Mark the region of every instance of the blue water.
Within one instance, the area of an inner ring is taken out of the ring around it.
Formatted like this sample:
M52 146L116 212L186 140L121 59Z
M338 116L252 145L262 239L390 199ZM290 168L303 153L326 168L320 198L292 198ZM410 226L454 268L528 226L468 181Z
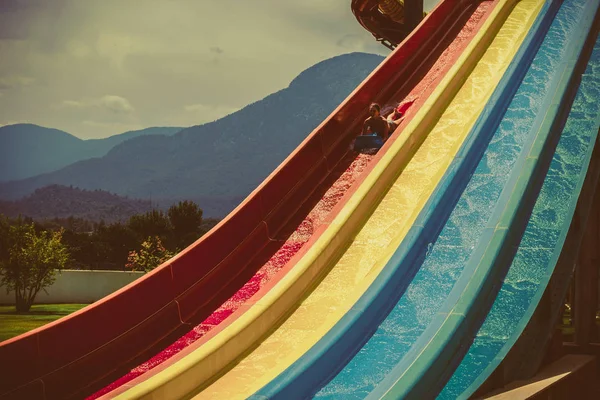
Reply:
M429 246L424 262L405 293L372 337L337 376L316 394L315 398L326 399L333 398L358 399L366 397L408 352L444 303L462 272L466 262L474 250L527 138L533 122L549 90L551 79L565 50L565 44L575 28L582 9L581 1L565 0L541 47L474 173L436 241Z
M511 346L521 333L520 328L528 317L526 313L536 293L544 288L555 265L556 255L561 252L562 243L559 239L561 231L568 229L570 222L570 211L573 203L577 201L578 191L574 190L587 168L587 157L598 129L600 110L600 41L597 41L587 67L546 178L534 208L523 239L496 300L468 353L438 398L443 399L454 399L463 393L492 362L504 346Z

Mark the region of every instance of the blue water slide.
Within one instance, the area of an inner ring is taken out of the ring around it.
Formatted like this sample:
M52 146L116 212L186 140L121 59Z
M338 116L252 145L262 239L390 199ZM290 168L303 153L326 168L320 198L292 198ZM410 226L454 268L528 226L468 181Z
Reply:
M600 169L600 147L598 143L598 132L600 125L600 43L597 39L599 19L597 14L593 35L596 39L595 45L562 134L521 242L496 299L467 354L438 398L443 399L467 398L475 392L501 363L509 359L512 368L507 368L508 379L518 378L519 366L533 364L528 373L532 373L540 364L543 353L559 314L560 305L565 295L582 234L585 230L585 217L590 208ZM555 303L549 319L547 310L543 319L533 318L544 294L550 287Z
M547 94L534 120L520 155L513 168L485 228L461 275L445 303L410 351L370 396L374 398L427 398L441 389L440 384L445 384L464 355L493 303L503 278L511 263L524 231L550 163L577 89L578 76L587 63L586 48L591 48L596 37L591 31L598 6L598 0L570 1L563 3L538 55L555 57L554 63L544 64L544 70L533 71L541 86L547 88ZM480 172L489 172L489 166L480 165ZM490 194L482 191L483 198ZM522 86L528 84L527 77Z

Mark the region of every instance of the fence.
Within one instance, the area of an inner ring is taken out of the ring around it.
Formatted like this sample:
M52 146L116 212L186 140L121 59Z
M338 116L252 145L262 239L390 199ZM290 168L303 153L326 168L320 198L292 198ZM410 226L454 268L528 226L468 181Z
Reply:
M77 303L86 304L94 302L130 283L144 274L140 272L104 271L64 270L60 273L57 273L54 284L46 288L46 292L40 291L36 297L35 304L62 303ZM7 294L6 287L0 287L0 304L15 304L15 295L13 291Z

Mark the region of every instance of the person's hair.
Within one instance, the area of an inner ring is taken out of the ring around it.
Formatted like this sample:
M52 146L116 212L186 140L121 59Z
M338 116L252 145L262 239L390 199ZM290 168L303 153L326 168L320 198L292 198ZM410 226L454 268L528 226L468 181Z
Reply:
M381 110L381 108L379 104L377 103L372 103L369 108L376 108L376 109L379 113Z

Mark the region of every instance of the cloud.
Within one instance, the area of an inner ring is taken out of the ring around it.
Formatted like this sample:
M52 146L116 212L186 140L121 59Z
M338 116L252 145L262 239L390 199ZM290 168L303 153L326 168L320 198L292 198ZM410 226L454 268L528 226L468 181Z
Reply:
M40 32L44 34L43 40L54 40L58 32L56 25L64 15L65 8L70 0L54 0L50 1L42 0L0 0L0 39L21 40L25 40L30 38Z
M75 132L81 138L97 138L112 135L130 130L141 129L148 126L148 124L141 124L139 116L132 105L129 100L121 96L113 95L105 95L97 97L88 97L80 99L70 99L64 100L54 106L54 114L58 121L68 119L74 122L68 125L51 124L53 125L68 132ZM50 124L46 123L41 123L41 125L49 126Z
M100 100L102 106L115 113L122 113L126 114L131 113L134 109L130 102L126 99L122 97L113 95L103 96Z
M4 1L0 2L0 14L9 13L15 12L21 9L25 9L27 5L23 3L25 3L26 2L15 1L7 0L9 1Z
M59 108L73 108L77 109L94 108L101 108L116 114L129 114L133 112L134 108L126 98L114 95L106 95L99 98L78 100L65 100L60 103Z
M19 11L25 8L23 4L25 2L7 1L0 1L0 39L21 40L27 38L28 34L27 28L20 19Z
M0 90L14 89L20 87L28 86L34 83L35 79L30 77L23 76L17 75L11 75L13 76L0 77Z

